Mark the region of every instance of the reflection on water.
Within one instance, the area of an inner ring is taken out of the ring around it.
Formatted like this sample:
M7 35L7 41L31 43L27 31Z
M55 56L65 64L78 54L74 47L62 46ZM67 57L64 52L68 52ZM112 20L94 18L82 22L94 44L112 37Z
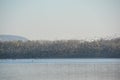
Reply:
M6 60L2 59L1 61L0 59L0 80L119 80L120 78L120 59L20 59L12 60L8 59Z

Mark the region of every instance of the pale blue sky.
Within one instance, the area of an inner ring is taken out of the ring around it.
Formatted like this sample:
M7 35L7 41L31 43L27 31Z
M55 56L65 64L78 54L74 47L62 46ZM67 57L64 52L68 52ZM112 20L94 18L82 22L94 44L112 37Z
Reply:
M101 38L119 36L120 38L120 0L0 0L0 34L9 34L25 36L26 37L33 40L40 39L45 40L68 39L88 39Z

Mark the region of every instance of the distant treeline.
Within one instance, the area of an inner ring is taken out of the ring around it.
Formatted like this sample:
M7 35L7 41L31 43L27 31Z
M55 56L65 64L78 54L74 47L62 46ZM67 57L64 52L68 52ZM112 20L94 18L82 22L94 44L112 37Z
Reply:
M116 38L116 39L107 40L101 39L102 40L89 41L73 40L65 40L49 41L28 41L24 42L20 41L4 42L0 41L0 59L5 59L9 58L13 59L22 58L120 58L120 38Z

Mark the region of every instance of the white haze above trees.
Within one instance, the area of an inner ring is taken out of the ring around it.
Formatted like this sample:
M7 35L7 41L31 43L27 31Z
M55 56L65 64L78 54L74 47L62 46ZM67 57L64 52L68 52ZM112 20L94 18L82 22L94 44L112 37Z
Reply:
M5 34L20 35L28 38L32 40L42 40L71 39L93 39L97 38L116 37L120 37L120 0L0 0L0 34Z

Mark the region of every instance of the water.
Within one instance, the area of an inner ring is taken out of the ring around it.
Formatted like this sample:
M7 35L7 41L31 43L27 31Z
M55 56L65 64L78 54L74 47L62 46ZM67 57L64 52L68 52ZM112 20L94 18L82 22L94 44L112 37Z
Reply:
M33 63L46 64L61 64L59 63L63 64L67 64L68 63L73 64L77 63L75 64L79 63L77 64L86 63L120 63L120 59L0 59L0 63L6 63L10 64L11 62L11 64L18 63Z
M0 80L119 80L120 78L120 59L4 59L0 60Z

